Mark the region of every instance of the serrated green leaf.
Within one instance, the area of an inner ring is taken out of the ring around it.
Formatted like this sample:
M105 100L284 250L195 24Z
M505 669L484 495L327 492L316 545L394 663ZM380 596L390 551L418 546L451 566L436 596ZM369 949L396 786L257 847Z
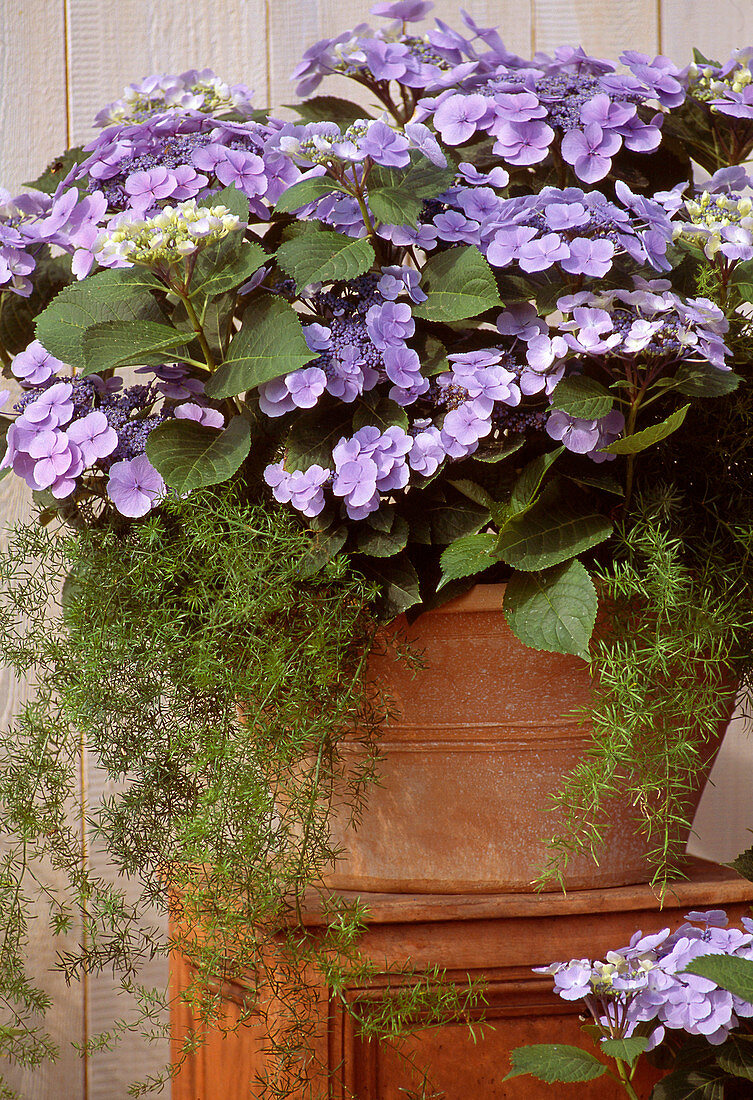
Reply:
M145 365L163 363L170 352L176 352L196 339L194 332L181 332L171 326L141 319L137 324L131 321L108 321L96 324L84 331L83 338L83 349L86 366L81 372L82 377L93 373L128 365Z
M289 471L306 470L309 466L316 464L326 467L331 466L332 450L341 437L346 437L352 435L351 422L352 412L340 403L327 410L315 408L296 417L287 439L286 450L286 467Z
M415 157L406 171L385 168L373 169L369 180L368 197L369 207L381 223L416 226L424 200L436 197L450 186L454 177L454 169L450 167L442 168L431 163L422 157Z
M234 416L225 429L219 430L201 425L194 421L173 418L160 424L149 433L146 446L147 458L162 476L167 484L183 495L195 489L224 482L238 470L250 448L251 436L248 422L241 416Z
M294 184L283 192L275 206L275 213L283 213L295 211L308 204L336 192L347 194L351 193L341 184L328 175L309 178Z
M243 325L231 341L226 358L207 382L205 388L208 396L218 398L238 395L263 383L298 369L315 358L306 343L299 318L294 308L278 296L266 295L257 299L245 312Z
M374 248L366 238L354 238L329 230L317 230L283 243L277 250L276 257L281 268L294 279L299 288L315 283L327 283L339 280L349 280L370 270L375 260Z
M347 128L352 122L362 119L371 117L365 109L357 104L339 97L323 95L312 97L300 103L284 105L295 112L306 122L316 122L320 121L335 122L338 126Z
M612 409L615 399L604 386L596 380L584 375L562 378L552 393L551 403L554 408L576 418L592 420L606 416Z
M414 567L406 553L402 552L396 556L384 559L383 563L374 560L364 564L364 571L367 576L375 580L380 586L385 613L392 618L420 602L419 580Z
M165 293L166 287L154 276L145 270L133 268L102 271L64 288L38 317L36 324L36 336L47 350L62 361L79 370L85 369L86 365L83 344L83 336L86 329L105 321L141 322L142 320L163 321L164 317L152 293L156 291Z
M624 438L617 440L600 450L607 453L620 454L635 454L666 438L681 426L690 407L689 403L673 413L660 423L649 427Z
M724 396L736 390L741 382L741 377L732 371L722 371L705 362L681 364L677 371L674 382L677 389L685 396L710 398Z
M427 508L426 513L431 525L431 542L436 545L448 545L461 536L476 533L492 518L489 509L462 497L455 502L439 502Z
M520 437L512 440L503 439L496 441L482 441L478 449L473 456L474 460L492 464L496 464L520 450L523 445L524 440Z
M753 959L749 959L723 955L708 955L695 958L685 968L684 972L696 974L709 979L722 988L727 990L747 1001L753 1003Z
M353 418L353 428L354 432L367 425L377 426L382 431L391 426L398 426L407 431L409 422L406 410L381 392L377 395L372 391L359 400Z
M438 590L453 580L476 574L495 564L496 559L492 555L496 541L496 535L492 533L483 533L463 536L457 539L443 551L440 561L442 575Z
M457 246L431 256L423 269L422 288L427 294L427 300L413 307L413 315L430 321L447 322L458 321L473 317L501 304L494 276L487 262L475 246Z
M579 1082L591 1080L601 1076L607 1071L607 1067L591 1054L576 1047L566 1044L534 1044L513 1049L510 1054L513 1069L503 1080L505 1081L518 1076L527 1074L547 1083L564 1082Z
M199 254L192 276L188 295L193 299L200 298L212 299L225 292L238 287L251 277L264 263L268 258L261 245L255 242L251 243L241 242L240 247L230 250L226 247L226 242L233 236L230 234Z
M722 1045L716 1047L716 1061L720 1068L728 1075L753 1082L753 1043L750 1035L737 1035L733 1030Z
M409 529L407 521L399 516L395 516L389 531L382 531L363 524L359 526L356 542L356 548L359 553L372 557L383 558L392 557L404 549L408 541Z
M753 882L753 846L738 855L728 866L732 867L742 877Z
M580 562L571 561L541 572L515 573L505 587L504 613L511 630L526 645L533 649L574 655L589 661L589 643L595 622L598 604L598 598L591 578Z
M648 1044L648 1037L634 1037L609 1039L601 1041L599 1045L602 1051L611 1057L619 1059L632 1066L640 1055L644 1052Z
M547 472L564 451L564 447L561 446L536 458L526 465L521 472L513 487L509 503L508 518L510 520L528 510L533 505L542 482Z
M723 1100L724 1094L724 1084L720 1079L721 1071L717 1070L683 1070L672 1073L655 1084L650 1100Z
M579 506L562 500L560 488L553 484L537 501L530 510L511 520L499 535L496 553L503 560L516 569L527 572L549 568L572 558L605 540L612 532L612 524L608 519L585 504Z
M250 210L248 197L239 189L232 184L219 192L208 197L203 205L214 207L220 205L225 206L230 213L238 217L244 224L248 222ZM235 231L227 236L232 240L242 242L242 233Z
M449 484L464 496L485 508L492 510L494 503L493 499L485 488L472 480L467 478L447 480Z
M312 535L311 547L302 558L299 564L300 573L304 577L312 576L320 571L343 547L347 539L348 532L346 526L342 525L332 530L316 532Z

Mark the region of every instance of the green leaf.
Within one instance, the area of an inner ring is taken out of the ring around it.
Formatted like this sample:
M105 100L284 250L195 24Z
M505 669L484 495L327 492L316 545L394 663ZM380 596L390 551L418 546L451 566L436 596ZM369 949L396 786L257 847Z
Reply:
M648 1044L648 1038L635 1036L627 1038L621 1038L602 1040L599 1045L602 1051L611 1057L619 1059L632 1066L640 1055L644 1052Z
M666 438L681 426L690 407L689 403L673 413L661 422L624 438L617 440L605 447L599 449L603 452L617 454L633 454L642 451Z
M718 1065L726 1074L746 1080L753 1081L753 1046L750 1035L737 1035L733 1030L723 1044L716 1048L716 1060Z
M533 649L574 655L589 661L589 643L595 622L598 604L598 598L591 578L580 562L571 561L542 572L515 573L505 587L504 613L511 630L526 645Z
M435 504L427 509L427 516L431 525L431 542L436 545L449 545L456 539L464 535L477 533L491 518L489 509L465 498L461 497L455 502L444 502Z
M287 302L277 296L265 295L257 299L245 312L243 326L231 340L226 359L206 383L206 394L216 398L235 396L263 383L297 369L311 361L314 356L306 343L297 313Z
M547 472L564 450L562 446L535 459L524 467L513 487L509 503L506 522L530 509L534 503L542 481Z
M591 1080L601 1076L607 1071L608 1067L591 1054L576 1047L566 1044L534 1044L513 1049L510 1054L513 1069L503 1080L526 1074L548 1083L563 1082L581 1082Z
M420 602L419 582L415 569L407 555L403 552L396 556L384 560L383 564L373 560L365 564L364 572L380 585L385 613L392 618Z
M150 273L142 269L132 268L102 271L64 288L38 317L36 325L36 336L49 352L64 362L80 370L86 367L83 340L85 330L104 321L163 321L164 317L151 292L165 292L165 286Z
M196 339L195 332L181 332L171 326L141 319L137 324L132 321L106 321L92 326L83 333L83 349L86 366L81 372L81 376L127 365L144 365L164 362L171 352L176 352Z
M657 1083L651 1095L651 1100L723 1100L724 1094L724 1085L718 1070L691 1070L683 1069L678 1072L674 1072Z
M305 470L315 463L324 467L331 466L332 450L340 438L351 434L351 411L340 403L325 410L315 408L296 417L287 439L285 467L290 471Z
M389 531L379 530L362 523L359 528L356 543L356 548L358 552L368 556L380 558L392 557L404 549L408 541L409 529L407 521L400 516L395 516Z
M478 450L473 455L474 460L480 461L494 465L520 450L523 445L523 439L520 437L512 440L504 439L487 442L482 440Z
M742 877L753 882L753 846L738 855L728 866L734 869Z
M496 560L492 555L496 541L496 535L492 533L465 535L457 539L444 550L440 560L442 575L438 588L442 588L450 581L476 574L495 564Z
M384 393L372 392L359 399L353 419L353 428L354 432L367 425L375 425L382 431L391 426L398 426L407 431L409 423L405 409L387 397Z
M346 526L342 525L333 530L312 533L311 547L302 558L299 564L300 574L305 577L311 576L319 572L343 547L347 539L348 532Z
M561 379L553 391L551 401L553 407L573 417L590 420L597 419L607 415L613 407L614 399L607 389L594 379L584 375Z
M243 223L247 223L249 219L249 198L233 184L207 198L204 205L213 206L221 205L226 207L230 213L236 215ZM235 231L227 236L239 244L244 239L240 232Z
M326 283L338 280L349 280L368 271L374 263L375 257L374 249L367 239L349 237L331 230L318 230L285 242L277 250L276 257L279 264L288 274L294 278L299 289L314 283Z
M448 484L452 485L456 490L469 499L491 511L494 505L493 499L485 488L472 480L467 478L448 480Z
M737 263L732 271L731 282L744 301L753 302L753 259L742 263Z
M324 175L303 180L288 188L280 197L275 206L275 213L284 213L294 211L334 192L345 194L351 194L346 188L331 177Z
M369 179L368 194L369 207L380 222L387 224L407 225L416 226L424 200L434 198L450 186L454 177L453 166L442 168L432 164L421 156L415 158L406 171L383 168L373 169Z
M347 128L352 122L362 119L371 117L365 109L357 104L339 97L322 95L312 97L300 103L283 105L294 111L306 122L316 122L321 121L334 122L342 128Z
M612 531L612 524L607 518L585 505L580 508L563 500L561 486L553 484L529 510L510 521L499 536L496 553L503 560L515 568L526 572L544 569L568 560L607 539Z
M723 955L706 955L694 959L685 968L684 972L696 974L709 979L722 988L727 990L747 1001L753 1003L753 959L748 959Z
M473 317L501 304L494 276L486 260L475 246L458 246L430 257L423 270L422 288L427 294L427 301L413 307L413 315L430 321L447 322L458 321Z
M238 470L250 449L251 437L248 422L241 416L234 416L225 429L219 430L201 425L194 421L173 418L159 425L149 433L146 446L147 457L169 485L182 495L195 489L224 482Z
M709 398L723 396L735 391L741 382L741 377L732 371L721 371L706 362L681 364L675 376L676 387L683 395L691 397L705 397Z
M70 255L52 256L49 248L45 246L36 255L36 265L33 275L32 293L27 298L8 291L0 291L0 342L11 355L24 350L34 338L34 326L37 317L62 289L72 282Z
M230 234L199 254L190 283L189 297L211 299L229 290L237 288L254 274L268 258L262 247L257 243L241 243L241 247L229 250L226 243L234 235Z

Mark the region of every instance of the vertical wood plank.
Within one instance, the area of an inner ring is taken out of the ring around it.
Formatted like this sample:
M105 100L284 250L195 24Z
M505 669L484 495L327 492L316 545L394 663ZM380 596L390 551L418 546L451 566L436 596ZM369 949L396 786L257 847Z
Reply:
M266 100L267 79L264 0L162 0L158 3L136 0L110 4L97 0L65 0L68 18L70 87L69 98L73 141L88 140L92 135L92 119L101 106L121 96L124 86L154 72L178 73L190 68L211 68L228 83L245 83L256 90L255 101L262 106Z
M753 42L753 4L748 0L714 0L713 5L706 0L661 0L661 18L663 51L679 65L685 65L691 60L693 47L698 47L706 56L722 61L726 60L733 48L745 46Z
M658 52L659 40L658 0L534 0L534 36L537 49L550 54L555 47L562 45L581 45L590 55L614 59L625 49L641 50L652 55Z
M290 75L307 47L317 41L364 22L376 27L387 24L382 18L370 16L369 10L374 0L352 0L346 6L339 0L269 0L269 53L271 104L275 107L298 100ZM439 0L431 14L454 26L462 27L459 14L462 7L482 26L497 26L508 49L524 56L530 56L532 38L529 0ZM355 99L367 106L369 100L352 81L336 76L329 79L321 88L322 92ZM424 23L412 24L421 35L434 23L430 19Z
M50 997L52 1003L44 1025L61 1052L57 1064L47 1063L34 1070L2 1063L0 1070L7 1083L24 1095L39 1100L83 1100L85 1065L71 1044L82 1042L84 1035L84 990L79 982L68 986L55 965L58 951L75 950L80 940L81 929L79 924L66 936L54 938L50 935L47 917L47 907L42 900L34 914L40 918L31 922L28 949L29 969L35 980ZM20 479L10 475L0 482L0 547L7 547L7 530L32 517L31 494ZM7 730L24 702L32 697L29 685L18 681L8 668L0 667L0 729ZM36 869L42 882L53 890L61 884L61 874L46 865ZM6 1023L4 1012L0 1017Z
M15 191L23 181L35 178L57 154L65 148L67 133L65 40L63 0L0 0L0 167L0 186Z

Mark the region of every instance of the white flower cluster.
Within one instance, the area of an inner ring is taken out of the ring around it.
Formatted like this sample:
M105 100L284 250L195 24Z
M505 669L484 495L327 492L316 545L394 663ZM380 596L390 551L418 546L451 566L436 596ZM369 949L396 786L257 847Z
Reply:
M730 260L749 259L753 253L753 200L748 196L704 191L696 200L688 199L685 203L685 211L690 221L675 225L674 235L703 246L705 256L711 259L721 250Z
M753 74L749 66L749 60L747 56L736 65L730 67L730 71L726 72L712 65L699 65L695 63L689 64L687 72L695 98L705 100L713 99L730 91L739 94L753 81ZM731 60L735 59L734 52Z
M174 264L241 227L242 221L222 205L210 207L197 205L196 199L189 199L172 206L168 205L152 217L138 218L129 211L115 217L98 237L94 247L95 258L101 266L110 267L138 264L153 266L157 264Z

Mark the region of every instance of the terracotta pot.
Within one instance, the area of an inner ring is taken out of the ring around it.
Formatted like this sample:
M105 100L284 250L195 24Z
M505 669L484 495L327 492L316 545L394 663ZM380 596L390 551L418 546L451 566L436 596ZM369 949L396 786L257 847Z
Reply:
M576 658L535 651L521 644L511 632L502 613L503 585L479 585L464 595L420 616L410 627L401 619L395 624L424 655L425 667L415 673L388 655L372 658L369 670L386 685L399 713L380 739L379 787L371 788L358 831L345 827L345 816L332 813L332 837L344 851L325 883L336 890L424 893L494 893L530 891L548 856L542 838L556 831L552 815L543 813L550 797L588 748L589 730L571 713L590 702L590 678L584 663ZM627 801L618 807L599 864L584 856L571 861L566 884L572 890L647 882L651 874L645 839L639 834L635 812ZM708 770L698 778L696 805L724 729L708 752Z

